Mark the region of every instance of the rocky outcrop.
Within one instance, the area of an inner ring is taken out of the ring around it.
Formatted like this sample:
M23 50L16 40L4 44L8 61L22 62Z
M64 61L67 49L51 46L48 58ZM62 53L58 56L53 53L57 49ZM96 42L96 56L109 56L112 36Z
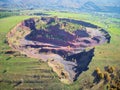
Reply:
M43 60L44 61L48 62L49 66L53 68L53 69L58 75L61 81L65 83L71 83L76 80L80 74L88 69L88 66L91 61L93 56L94 56L94 47L97 45L104 44L102 43L110 42L110 35L103 29L98 28L97 26L83 21L79 21L75 20L65 19L54 17L43 17L41 18L32 18L24 21L20 23L13 29L9 32L7 36L9 45L14 49L21 52L21 53L25 54L29 57L38 58ZM83 28L78 28L73 25L77 25L76 24L81 26L82 24ZM74 28L70 31L68 30L72 28L68 28L70 27ZM75 28L77 30L72 30Z

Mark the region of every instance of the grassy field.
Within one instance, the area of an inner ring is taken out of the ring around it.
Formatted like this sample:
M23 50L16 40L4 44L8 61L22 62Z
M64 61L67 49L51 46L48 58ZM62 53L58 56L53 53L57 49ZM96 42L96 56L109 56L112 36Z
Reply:
M79 13L81 14L75 13L74 14L72 13L50 12L46 12L47 14L51 14L51 16L56 16L68 18L72 18L74 19L87 21L107 29L111 36L111 43L98 46L95 49L95 55L91 62L89 66L89 70L86 71L81 74L78 80L73 83L74 84L68 85L62 84L59 80L57 76L47 64L48 63L41 62L40 60L36 59L29 58L25 57L14 57L11 55L5 54L4 51L9 50L10 50L10 48L5 42L7 32L8 32L19 22L23 20L32 17L30 16L14 16L0 19L0 90L5 90L22 89L26 89L33 90L34 87L34 89L43 90L78 90L83 87L86 81L88 82L88 84L93 82L94 76L93 78L92 74L96 67L99 67L102 71L104 68L104 66L111 65L109 66L114 66L120 68L120 41L119 43L120 35L120 27L119 22L120 24L120 19L116 19L107 17L100 17L85 13Z
M49 90L55 90L68 89L70 88L66 85L62 84L59 80L57 76L47 64L48 63L40 62L40 60L36 59L29 58L25 57L14 57L11 55L10 55L3 53L7 50L11 50L9 46L5 43L6 35L17 23L25 19L30 18L29 16L12 16L14 17L9 17L1 19L0 20L0 90L5 90L22 89L29 89L29 90L33 88L40 90L48 90L49 87ZM25 84L18 84L22 82Z

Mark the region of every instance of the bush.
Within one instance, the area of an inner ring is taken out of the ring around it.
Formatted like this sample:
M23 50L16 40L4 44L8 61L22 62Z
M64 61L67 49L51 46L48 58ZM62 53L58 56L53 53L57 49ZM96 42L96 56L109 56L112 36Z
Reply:
M115 68L112 66L107 66L106 69L107 72L112 73L114 72Z
M12 57L8 57L7 59L6 57L6 60L10 60L11 58Z
M7 71L8 70L3 70L3 73L6 73Z
M101 73L100 67L99 69L98 66L95 70L95 71L97 74Z
M102 80L100 79L104 79L104 75L101 71L100 68L97 67L95 71L97 75L97 79Z
M98 73L99 80L100 79L104 79L104 74L102 73Z
M97 75L97 78L100 82L101 79L105 79L103 80L106 81L107 86L106 84L106 90L120 90L120 70L112 66L107 66L106 68L105 66L105 71L102 73L99 68L95 68L97 69L95 71Z
M111 78L108 72L104 72L104 78L108 83L111 79Z

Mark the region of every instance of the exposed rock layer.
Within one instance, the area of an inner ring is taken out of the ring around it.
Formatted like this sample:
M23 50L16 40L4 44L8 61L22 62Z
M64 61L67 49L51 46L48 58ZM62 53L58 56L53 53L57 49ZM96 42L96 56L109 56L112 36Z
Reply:
M109 44L110 40L110 35L103 29L97 26L86 22L69 19L66 19L54 17L44 17L40 18L32 18L24 21L20 23L9 32L7 36L8 38L8 42L9 44L12 48L25 54L29 57L38 58L44 61L47 61L48 63L58 75L62 82L66 83L70 83L77 79L80 74L88 69L88 66L94 55L94 48L97 44L98 45L108 42ZM82 26L76 30L71 31L67 30L70 29L67 27L77 28L72 26L76 24Z

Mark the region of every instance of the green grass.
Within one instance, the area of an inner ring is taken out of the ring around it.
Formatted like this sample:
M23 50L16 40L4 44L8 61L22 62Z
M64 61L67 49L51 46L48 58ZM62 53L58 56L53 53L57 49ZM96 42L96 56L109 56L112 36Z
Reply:
M0 90L5 90L22 89L29 89L33 88L40 89L48 90L49 87L49 90L59 90L68 88L70 87L65 86L59 81L57 76L47 64L48 63L41 62L37 59L22 57L11 57L11 55L7 55L3 52L1 51L10 50L10 47L5 43L4 42L6 38L6 34L18 23L23 20L32 17L30 16L11 16L13 17L9 17L0 19L0 36L1 34L0 41L0 81L3 81L1 82L0 83ZM16 86L16 83L22 81L20 80L24 80L23 84L22 84L18 86L14 87L15 84ZM35 77L36 76L38 77Z
M83 85L84 87L83 83L86 81L88 81L92 82L94 78L92 75L92 74L96 67L98 67L102 70L105 68L103 67L107 65L114 66L120 68L120 41L119 43L120 35L120 27L118 23L120 22L120 19L111 18L107 17L99 17L88 14L80 13L81 14L75 13L70 13L52 12L46 12L52 16L57 16L61 17L70 18L81 20L86 20L84 21L90 22L99 26L106 28L106 24L105 24L106 22L109 26L108 28L107 26L107 30L111 35L111 43L98 46L95 49L94 55L95 53L95 55L91 62L89 66L89 70L86 71L81 74L77 81L70 85L67 85L63 84L59 81L57 76L47 64L48 63L40 62L36 59L31 58L19 57L13 57L8 60L7 59L12 56L11 55L7 55L3 53L1 53L1 51L8 50L11 48L5 43L4 44L5 38L5 36L16 24L25 19L30 18L30 16L14 16L0 19L0 62L0 81L2 80L4 82L0 82L0 86L0 90L11 90L20 88L23 89L38 88L44 90L79 90ZM13 82L18 81L22 81L20 80L24 80L24 83L19 85L15 87L12 87L16 84ZM34 76L44 77L42 76L46 76L55 77L53 78L38 78ZM39 69L44 69L48 71L50 73L44 72ZM37 81L41 82L43 83L37 83ZM36 82L34 83L29 83L31 82ZM94 16L94 20L93 18Z
M84 81L86 80L92 82L94 78L92 75L92 74L94 71L96 67L98 67L102 70L104 70L104 67L108 65L118 67L116 68L120 68L120 46L119 48L120 44L119 40L120 38L120 24L119 26L120 19L106 17L102 17L88 14L81 14L83 13L79 14L66 13L54 12L50 12L51 16L57 15L61 17L71 18L74 19L83 20L99 26L107 30L110 34L112 38L111 39L111 43L109 44L104 44L96 47L95 50L94 55L95 55L93 59L92 60L92 61L89 66L89 70L88 70L80 75L79 79L72 85L70 86L72 87L76 87L81 86ZM105 26L108 25L108 27Z
M31 17L32 16L13 16L9 17L0 19L0 34L2 32L6 33L10 31L16 24L23 20Z
M87 20L92 16L86 13L75 13L63 12L59 12L51 11L49 12L45 12L46 14L50 14L52 16L57 16L63 18L69 18L78 19L79 21L79 19L83 20Z
M0 20L0 50L7 49L9 48L8 45L7 46L4 42L6 38L6 35L16 24L25 19L30 18L30 16L10 16L12 17L2 18Z

